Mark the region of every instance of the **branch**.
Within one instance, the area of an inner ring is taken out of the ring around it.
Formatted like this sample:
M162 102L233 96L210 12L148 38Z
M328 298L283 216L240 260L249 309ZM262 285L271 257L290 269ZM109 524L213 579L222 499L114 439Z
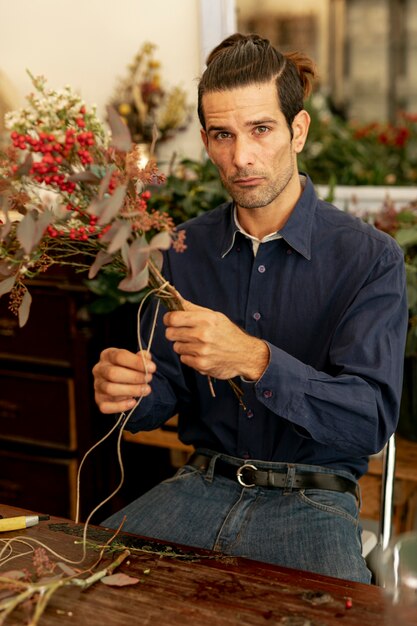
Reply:
M149 279L149 285L153 288L157 290L157 297L164 302L166 306L170 311L179 310L184 310L181 300L177 291L162 275L151 259L148 259ZM243 409L247 410L242 398L243 392L241 389L232 379L228 379L228 382L236 396ZM209 386L212 397L215 397L215 393L211 377L207 376Z

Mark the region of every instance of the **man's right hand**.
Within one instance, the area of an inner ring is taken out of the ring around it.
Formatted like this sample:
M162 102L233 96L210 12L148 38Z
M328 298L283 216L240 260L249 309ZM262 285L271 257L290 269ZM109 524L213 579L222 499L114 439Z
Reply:
M102 413L108 414L128 411L134 407L138 397L150 395L151 391L150 383L152 379L152 374L157 370L149 352L145 351L134 353L124 349L108 348L101 353L100 359L93 369L95 397L96 402Z

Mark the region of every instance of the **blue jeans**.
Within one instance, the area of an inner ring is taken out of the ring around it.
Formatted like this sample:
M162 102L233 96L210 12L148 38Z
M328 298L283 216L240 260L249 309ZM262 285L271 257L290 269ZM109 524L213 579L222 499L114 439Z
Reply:
M358 502L353 494L319 489L297 490L276 488L242 487L238 482L214 473L215 459L220 458L242 464L241 460L215 453L206 473L188 465L183 466L173 477L166 480L103 522L106 527L117 528L125 515L124 531L170 542L217 551L227 555L239 556L292 568L310 571L354 581L370 583L371 575L361 554L361 530L358 520ZM304 472L336 473L354 480L348 472L307 465L296 465ZM252 461L260 469L272 469L292 472L292 466L282 463Z

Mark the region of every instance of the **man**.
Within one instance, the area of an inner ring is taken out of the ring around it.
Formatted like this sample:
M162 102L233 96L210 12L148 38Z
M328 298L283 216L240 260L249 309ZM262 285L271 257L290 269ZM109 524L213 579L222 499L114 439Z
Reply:
M366 471L368 455L380 450L395 429L398 415L407 314L402 252L391 237L317 199L311 180L297 172L297 156L304 147L310 119L302 104L314 72L311 62L301 55L281 55L265 38L237 35L228 38L211 53L199 85L199 112L202 138L208 154L216 166L233 201L186 223L187 249L182 255L169 251L164 259L164 274L182 295L185 310L161 314L151 349L137 354L113 348L104 351L94 369L96 401L104 414L131 410L140 395L143 399L128 425L133 431L154 429L178 412L180 439L195 446L197 454L172 478L159 485L104 523L115 528L126 514L125 530L143 535L369 583L370 574L361 555L357 479ZM243 393L239 401L228 379L238 383ZM153 310L149 310L145 328L151 324ZM211 395L208 376L213 384L215 396Z

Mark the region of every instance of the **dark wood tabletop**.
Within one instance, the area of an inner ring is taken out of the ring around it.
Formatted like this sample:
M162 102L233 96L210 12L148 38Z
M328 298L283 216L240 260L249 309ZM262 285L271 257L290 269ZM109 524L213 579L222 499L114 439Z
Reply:
M121 532L115 540L129 549L131 553L117 571L139 578L137 585L122 587L110 587L98 582L85 591L72 587L61 589L53 596L40 620L39 626L118 626L122 625L189 626L253 626L275 624L286 626L372 626L385 624L385 597L381 588L269 565L240 558L227 558L215 553L167 544ZM52 518L25 530L0 533L0 540L20 535L40 540L64 556L76 560L82 553L81 540L83 525L59 518ZM0 576L11 569L32 568L32 557L26 554L0 567ZM102 545L112 536L110 532L98 526L89 528L88 539L90 543ZM6 619L5 626L26 623L27 613L19 609ZM18 509L0 504L0 514L7 517L29 513ZM98 558L99 550L90 547L82 569L86 568ZM101 568L118 556L114 553L105 557ZM18 543L14 549L18 552L27 551L27 547Z

